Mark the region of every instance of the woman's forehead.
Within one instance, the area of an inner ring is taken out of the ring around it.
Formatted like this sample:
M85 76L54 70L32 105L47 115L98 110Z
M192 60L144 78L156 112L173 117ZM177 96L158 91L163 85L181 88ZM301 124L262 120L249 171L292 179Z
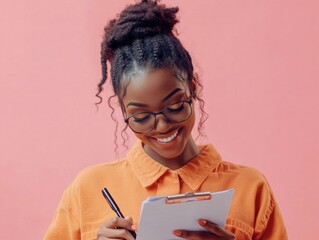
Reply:
M147 70L134 75L130 80L126 88L125 95L123 99L125 102L133 100L138 101L136 100L145 101L151 101L154 99L161 99L163 98L172 91L177 88L181 89L183 93L188 93L187 81L178 79L175 74L170 71L166 69L153 69L151 70Z

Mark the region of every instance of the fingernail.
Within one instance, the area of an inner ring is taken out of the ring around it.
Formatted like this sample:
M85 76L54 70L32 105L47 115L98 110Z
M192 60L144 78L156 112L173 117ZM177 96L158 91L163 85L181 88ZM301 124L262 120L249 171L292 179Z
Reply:
M132 225L131 228L132 230L136 231L137 230L137 226L136 225Z
M181 236L182 234L183 233L179 230L174 230L173 233L174 234L177 236Z
M201 219L198 221L201 226L205 226L207 223L207 221L202 219Z

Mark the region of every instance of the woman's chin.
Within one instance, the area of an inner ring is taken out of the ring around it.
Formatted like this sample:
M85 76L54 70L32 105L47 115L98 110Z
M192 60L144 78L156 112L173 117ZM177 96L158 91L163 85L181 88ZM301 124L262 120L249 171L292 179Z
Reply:
M183 127L178 129L178 132L175 138L170 141L162 141L152 137L149 137L149 144L145 144L151 149L148 149L147 153L156 160L159 158L172 159L180 157L183 153L185 149L185 145L183 139L184 141L185 137L184 135L183 137L184 129Z

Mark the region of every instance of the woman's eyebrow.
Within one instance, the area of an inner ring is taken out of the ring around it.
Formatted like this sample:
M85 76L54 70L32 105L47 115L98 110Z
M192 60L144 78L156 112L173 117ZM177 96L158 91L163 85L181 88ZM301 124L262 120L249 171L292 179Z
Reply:
M134 102L129 102L126 107L131 106L144 107L148 107L148 105L146 104Z
M166 101L176 93L182 90L181 88L176 88L171 92L167 95L167 96L163 98L162 102L165 102Z
M181 88L176 88L161 100L163 101L161 102L165 102L166 101L171 97L178 92L182 90ZM126 107L130 106L143 107L148 107L148 105L143 103L133 102L129 102Z

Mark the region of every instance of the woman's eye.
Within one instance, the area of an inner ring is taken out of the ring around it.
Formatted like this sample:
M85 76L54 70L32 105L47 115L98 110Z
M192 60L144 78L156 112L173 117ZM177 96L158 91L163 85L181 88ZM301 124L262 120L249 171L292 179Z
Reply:
M173 104L168 107L167 108L168 111L171 112L178 112L183 110L184 108L184 102L181 102Z
M141 113L143 114L138 114L133 116L132 119L133 117L134 122L140 123L144 122L150 118L151 114L145 113Z

